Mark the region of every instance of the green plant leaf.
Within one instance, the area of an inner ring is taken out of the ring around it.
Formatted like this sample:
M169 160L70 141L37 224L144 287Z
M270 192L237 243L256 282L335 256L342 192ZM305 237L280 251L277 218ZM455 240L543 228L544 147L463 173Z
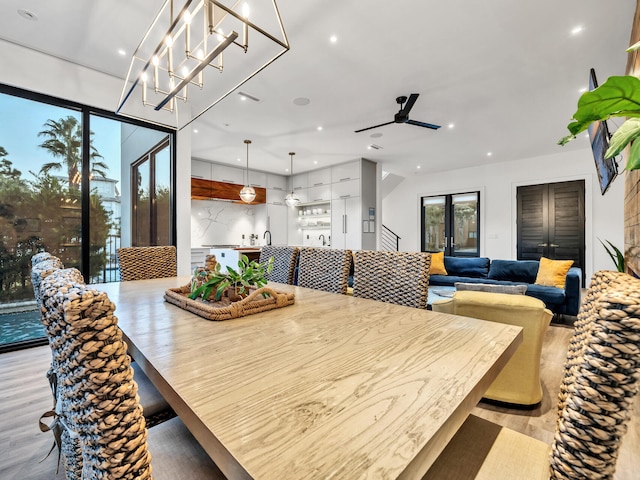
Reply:
M593 121L606 119L613 115L618 116L629 117L640 116L640 79L633 76L614 76L609 78L606 82L594 90L583 94L578 101L578 108L573 117L576 121L581 122Z
M639 41L626 49L627 52L635 51L640 49L640 41Z
M628 156L626 167L625 166L626 170L636 170L640 169L640 141L635 141L637 142L633 142L629 151Z
M605 244L602 240L598 238L598 239L603 246L610 257L614 263L616 267L619 272L625 272L625 261L623 253L614 245L609 241L605 241L611 246L611 250Z
M586 92L579 98L577 111L573 114L573 120L567 127L571 135L566 136L559 140L557 144L564 145L588 128L593 121L605 120L612 116L625 117L640 117L640 79L630 76L617 76L611 77L601 86L590 92Z
M640 135L640 118L630 118L625 121L611 137L610 145L605 155L605 158L609 158L614 157L620 153L628 144Z

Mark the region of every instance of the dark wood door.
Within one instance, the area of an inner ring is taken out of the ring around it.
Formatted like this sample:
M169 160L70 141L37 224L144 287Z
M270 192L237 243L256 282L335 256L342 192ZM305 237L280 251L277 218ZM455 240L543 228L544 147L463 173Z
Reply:
M575 266L582 268L584 286L585 232L584 234L585 221L584 180L576 181L517 187L517 255L520 260L537 260L542 256L552 259L573 260Z

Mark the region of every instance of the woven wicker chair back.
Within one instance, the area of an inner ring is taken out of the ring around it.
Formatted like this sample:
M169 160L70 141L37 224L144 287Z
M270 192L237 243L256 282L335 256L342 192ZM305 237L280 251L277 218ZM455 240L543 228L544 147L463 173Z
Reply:
M154 246L150 247L127 247L119 248L117 252L119 261L120 274L123 281L150 279L177 276L177 270L176 250L175 246Z
M50 253L45 251L46 252L41 252L37 253L32 256L31 261L32 266L42 261L47 260L52 258L54 256Z
M290 284L294 284L294 275L299 253L298 247L280 246L264 246L261 250L259 261L261 264L267 262L272 256L274 259L272 271L265 276L267 280L281 283Z
M572 382L567 388L565 403L557 426L551 454L551 479L567 478L612 479L621 438L626 429L634 396L637 392L640 379L640 281L628 275L611 275L607 287L603 287L608 281L600 277L601 285L605 290L597 299L595 290L580 320L590 323L584 330L584 339L581 347L576 348L570 355L575 356L572 372ZM609 275L599 272L601 277Z
M591 279L589 287L582 301L576 322L574 324L574 332L569 344L564 370L564 374L562 382L560 386L558 406L558 414L560 417L564 408L569 387L573 382L576 368L586 344L585 340L590 333L593 322L597 315L598 301L603 294L607 293L610 289L614 289L625 284L629 277L627 274L615 271L602 270L594 273Z
M301 248L300 254L298 280L298 286L321 290L334 293L346 294L348 285L348 277L352 259L352 254L350 250L333 249L323 248L309 248Z
M355 251L354 285L353 296L367 298L379 301L418 308L426 308L427 303L429 275L431 255L429 253L417 252L363 251Z
M133 378L133 370L114 312L115 307L106 294L77 283L64 284L69 279L55 273L45 279L45 292L43 297L51 325L46 326L48 332L54 335L52 350L54 361L58 367L58 393L60 417L82 447L82 478L101 478L151 479L150 457L147 447L147 434L144 417L137 394L137 386ZM76 476L77 465L71 465L73 478L81 478Z
M41 284L43 279L55 271L64 268L60 259L45 252L34 255L32 258L31 279L35 299L38 307L42 307Z
M62 308L64 300L61 292L69 292L77 290L78 286L83 286L83 277L77 269L59 269L43 278L41 287L42 295L42 319L52 352L52 365L47 375L51 384L54 398L54 410L57 414L57 419L52 429L54 433L60 435L60 446L61 458L67 480L82 479L82 451L79 438L68 429L62 426L70 424L71 399L62 396L59 387L68 377L68 356L71 352L65 351L65 346L72 338L74 334L65 323Z

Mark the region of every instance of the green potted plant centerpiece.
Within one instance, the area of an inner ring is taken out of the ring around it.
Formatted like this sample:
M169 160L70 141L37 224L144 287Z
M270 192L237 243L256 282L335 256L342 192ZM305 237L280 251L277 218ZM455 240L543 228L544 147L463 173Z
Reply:
M246 255L242 255L238 263L238 269L227 266L226 271L222 271L220 264L216 264L214 270L196 269L191 284L191 290L189 298L194 300L198 298L209 301L212 296L215 301L219 301L225 293L232 302L240 300L249 294L250 290L262 288L268 283L264 275L272 271L274 260L273 256L266 262L262 264L254 260L250 261ZM265 291L263 297L269 296Z

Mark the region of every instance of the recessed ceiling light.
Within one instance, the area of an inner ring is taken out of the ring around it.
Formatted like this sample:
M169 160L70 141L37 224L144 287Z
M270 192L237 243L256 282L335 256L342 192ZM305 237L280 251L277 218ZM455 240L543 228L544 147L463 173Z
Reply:
M119 55L124 56L126 55L126 51L123 49L119 49L118 52Z
M240 162L242 161L241 158L237 158L237 161Z
M417 169L420 169L422 167L419 165L417 165Z
M193 129L193 133L197 133L196 134L200 131L197 129Z
M23 9L16 10L20 16L28 20L35 21L39 20L36 14L30 11Z
M579 93L583 93L587 91L587 89L588 88L584 87L579 89Z
M337 41L338 40L336 35L332 35L329 39L331 43L336 43Z
M317 129L318 131L322 131L323 129L323 127L322 126L318 126Z
M448 126L449 130L450 129L454 128L455 125L453 123L449 123Z
M490 156L488 157L492 156L492 152L487 152L487 156Z
M318 161L316 160L315 159L313 163L315 164L318 164Z
M583 27L581 26L576 26L571 30L571 34L574 35L578 34L579 33L583 30Z
M311 101L307 98L303 97L297 97L299 98L295 98L293 101L294 104L300 106L305 106L309 104L310 102Z
M289 172L289 168L285 168L285 172Z

